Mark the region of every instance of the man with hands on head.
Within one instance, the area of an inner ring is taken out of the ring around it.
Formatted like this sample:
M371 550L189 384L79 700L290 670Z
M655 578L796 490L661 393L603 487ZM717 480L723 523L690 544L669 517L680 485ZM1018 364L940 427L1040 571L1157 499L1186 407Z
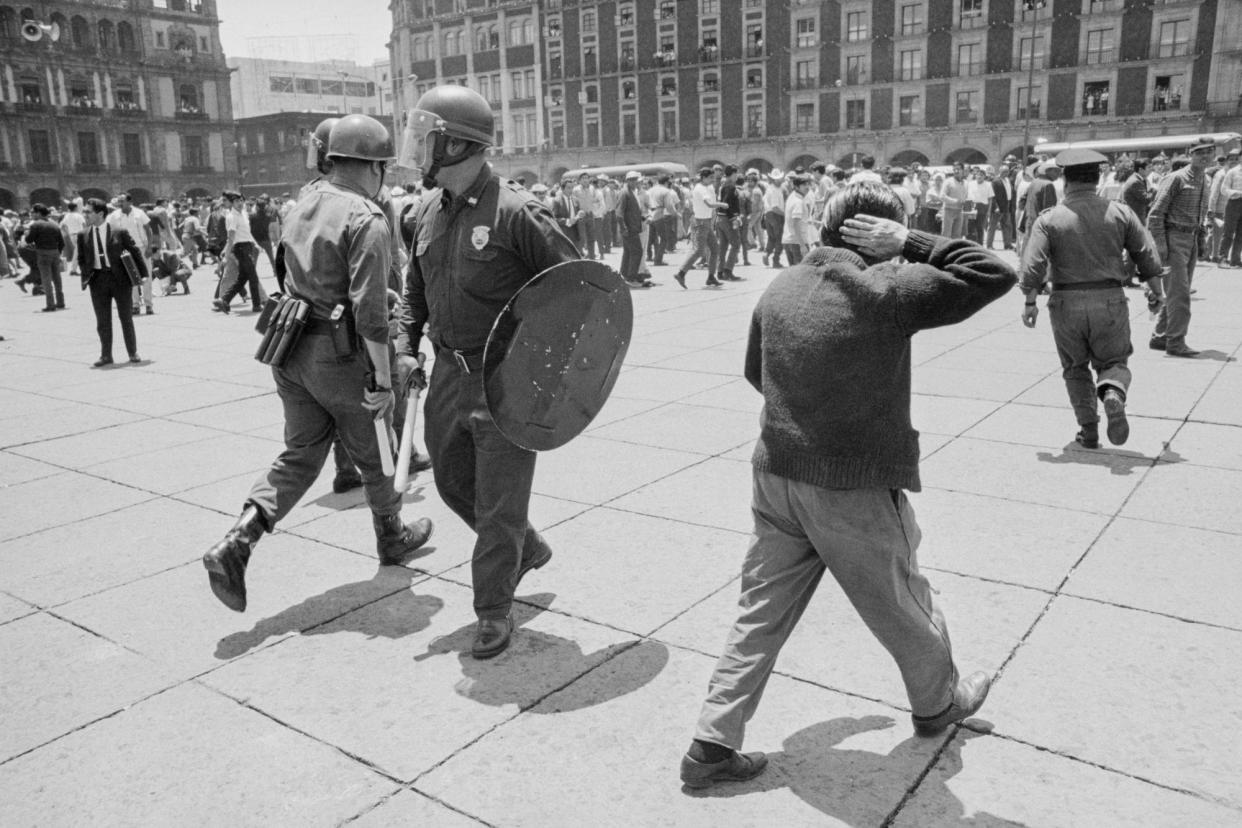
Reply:
M916 554L921 535L905 490L920 490L918 433L910 422L912 334L961 321L1007 292L1017 280L1011 268L982 246L907 229L900 198L885 185L852 184L832 195L824 209L823 246L774 278L754 309L745 363L745 377L765 398L759 437L752 459L754 528L742 572L738 615L714 672L690 748L681 763L681 781L691 789L753 778L767 765L763 753L740 754L747 722L754 714L778 656L825 572L832 573L868 627L894 658L903 677L917 735L932 736L979 711L992 679L982 671L962 678L953 657L947 628L927 579L919 571ZM901 254L908 264L890 261Z

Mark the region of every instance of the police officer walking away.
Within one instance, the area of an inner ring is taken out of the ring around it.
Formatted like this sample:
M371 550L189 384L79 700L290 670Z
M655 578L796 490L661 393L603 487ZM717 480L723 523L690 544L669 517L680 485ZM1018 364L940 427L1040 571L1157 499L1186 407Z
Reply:
M1198 237L1208 212L1209 192L1204 171L1211 161L1215 143L1211 137L1201 137L1196 144L1188 148L1190 164L1162 178L1148 216L1147 226L1153 238L1157 252L1165 266L1164 283L1165 302L1160 310L1149 346L1154 350L1163 350L1167 355L1192 358L1199 355L1198 351L1188 346L1185 340L1191 316L1190 286L1197 260Z
M305 331L288 360L272 370L285 413L285 450L253 485L238 523L203 558L213 592L226 606L240 612L246 608L245 570L254 544L287 515L318 477L337 432L360 469L372 514L381 565L397 565L429 539L433 526L427 517L405 526L400 519L401 497L383 471L379 443L372 420L390 418L394 405L390 365L387 297L391 250L390 227L381 209L372 200L383 184L386 164L394 158L393 141L382 124L366 115L349 115L331 129L328 153L334 164L329 181L304 195L290 213L282 235L288 294L312 305Z
M494 321L509 299L529 280L549 267L582 258L546 207L517 184L501 179L484 159L483 151L493 144L493 110L482 96L465 86L445 85L426 92L410 113L401 161L403 167L424 169L426 193L414 216L414 245L405 285L406 305L397 346L399 368L404 376L417 369L424 323L436 358L424 407L426 443L438 492L446 504L477 533L472 564L475 612L479 620L471 654L480 659L496 656L508 647L513 627L511 604L519 581L528 570L544 566L553 553L527 519L536 454L513 443L499 430L486 404L481 370L483 351Z
M1112 445L1124 445L1130 432L1124 404L1132 378L1127 362L1133 351L1130 331L1128 301L1122 289L1128 274L1123 252L1137 265L1140 280L1147 281L1161 274L1152 239L1133 210L1120 201L1110 201L1095 194L1105 156L1090 149L1068 149L1057 155L1056 164L1063 169L1066 187L1062 202L1038 216L1031 228L1023 254L1019 284L1026 297L1022 318L1025 325L1034 328L1038 314L1036 299L1045 281L1053 283L1048 305L1054 339L1063 370L1065 384L1080 430L1074 439L1085 448L1099 448L1097 400L1102 401L1108 421L1107 436ZM1098 373L1093 383L1091 367Z

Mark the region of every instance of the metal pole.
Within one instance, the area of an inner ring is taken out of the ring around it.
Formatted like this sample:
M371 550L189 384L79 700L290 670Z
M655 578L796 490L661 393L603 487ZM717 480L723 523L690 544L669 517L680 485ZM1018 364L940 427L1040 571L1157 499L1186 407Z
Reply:
M1028 8L1034 12L1032 27L1032 46L1028 66L1028 82L1026 90L1025 122L1024 126L1023 157L1020 162L1025 168L1027 157L1030 153L1030 138L1031 96L1033 80L1035 53L1038 34L1038 10L1044 6L1044 0L1034 0L1034 2L1028 2Z

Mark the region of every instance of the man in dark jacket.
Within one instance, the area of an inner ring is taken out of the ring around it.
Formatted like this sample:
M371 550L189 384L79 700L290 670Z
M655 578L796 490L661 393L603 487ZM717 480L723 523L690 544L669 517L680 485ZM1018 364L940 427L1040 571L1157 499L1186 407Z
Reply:
M65 308L61 271L61 254L65 246L63 235L58 225L50 220L50 210L44 204L36 203L30 208L34 218L27 230L25 240L34 249L35 261L41 280L46 304L43 312L50 312Z
M867 625L896 660L907 688L916 734L930 737L978 711L987 694L992 678L982 671L960 679L945 623L915 556L921 533L903 490L920 490L918 434L910 423L912 334L962 321L1007 292L1017 280L1011 268L982 246L907 229L900 199L886 186L864 183L849 186L830 197L824 212L823 246L773 280L753 311L745 367L746 378L764 397L761 431L752 460L754 531L742 572L739 614L714 672L691 746L681 764L681 780L692 789L753 778L767 765L763 753L739 754L746 724L755 711L777 657L826 570L834 576ZM890 262L900 253L909 264Z
M625 187L621 195L618 213L621 226L622 244L623 248L620 271L622 277L630 287L649 287L651 283L639 276L639 271L643 255L641 236L642 229L645 219L636 191L642 175L636 171L631 171L626 174Z
M130 363L141 362L137 352L135 331L133 326L132 281L121 255L128 252L141 279L149 276L142 251L127 230L107 225L108 206L103 200L91 198L86 203L84 214L86 226L77 243L79 269L82 275L84 289L89 288L101 347L101 355L93 367L99 368L112 364L112 305L115 305Z

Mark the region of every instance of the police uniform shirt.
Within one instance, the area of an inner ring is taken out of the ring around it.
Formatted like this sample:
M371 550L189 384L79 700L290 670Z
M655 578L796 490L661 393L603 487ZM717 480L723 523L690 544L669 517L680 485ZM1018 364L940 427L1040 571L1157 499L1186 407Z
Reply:
M419 207L413 250L406 280L405 302L397 353L416 355L423 324L429 322L428 335L434 344L469 353L482 351L494 321L509 299L530 279L554 265L581 259L578 249L557 224L550 211L519 184L499 178L486 162L475 180L463 193L451 197L441 189L434 190Z
M386 343L389 339L387 296L389 271L391 266L391 230L382 210L365 193L339 184L325 182L304 193L290 213L282 234L287 275L285 285L290 294L311 303L315 319L328 319L338 303L352 309L358 335L373 342Z
M1119 286L1128 278L1121 252L1128 251L1144 279L1160 275L1161 268L1152 239L1132 209L1120 202L1107 200L1097 195L1095 185L1069 183L1064 201L1042 212L1034 222L1022 257L1020 284L1024 294L1037 289L1047 280L1056 285L1115 280Z

